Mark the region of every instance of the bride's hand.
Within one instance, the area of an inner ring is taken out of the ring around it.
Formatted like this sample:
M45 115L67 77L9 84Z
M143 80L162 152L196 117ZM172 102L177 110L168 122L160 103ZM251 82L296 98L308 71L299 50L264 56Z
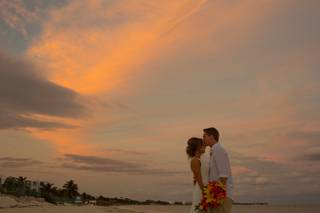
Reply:
M206 194L205 193L205 190L207 186L205 186L200 190L202 191L202 195Z

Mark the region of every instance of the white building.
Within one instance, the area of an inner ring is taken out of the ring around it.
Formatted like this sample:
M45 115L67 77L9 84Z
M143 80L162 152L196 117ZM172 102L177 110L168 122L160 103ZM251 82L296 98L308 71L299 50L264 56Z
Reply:
M0 174L0 188L2 188L2 186L4 183L6 179L6 177L5 176ZM0 194L1 196L1 192L0 190Z
M90 200L89 199L88 204L95 205L96 205L96 200Z
M0 174L0 185L3 185L6 179L6 176Z
M83 203L81 197L79 196L77 196L74 201L75 204L82 204Z
M45 184L49 182L42 181L38 181L26 180L25 182L25 186L30 188L31 190L35 190L36 192L40 192L41 186L41 184Z

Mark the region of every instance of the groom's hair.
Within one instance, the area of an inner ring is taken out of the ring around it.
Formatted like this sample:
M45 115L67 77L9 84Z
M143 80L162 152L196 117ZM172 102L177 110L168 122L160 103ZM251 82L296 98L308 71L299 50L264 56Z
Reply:
M212 135L216 141L219 141L219 136L220 136L219 132L216 128L212 127L208 128L203 129L204 132L209 135Z

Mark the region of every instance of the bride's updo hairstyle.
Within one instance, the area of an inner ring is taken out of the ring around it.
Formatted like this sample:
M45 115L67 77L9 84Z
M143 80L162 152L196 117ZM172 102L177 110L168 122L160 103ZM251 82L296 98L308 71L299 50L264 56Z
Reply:
M186 152L189 158L191 158L195 156L197 151L199 150L203 142L204 141L200 138L193 137L189 139L187 143L188 144L186 150Z

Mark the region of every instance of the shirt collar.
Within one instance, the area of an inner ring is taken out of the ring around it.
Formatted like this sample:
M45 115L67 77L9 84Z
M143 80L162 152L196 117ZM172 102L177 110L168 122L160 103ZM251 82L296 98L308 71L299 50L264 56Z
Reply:
M218 142L212 146L212 149L217 146L220 146L220 143Z

